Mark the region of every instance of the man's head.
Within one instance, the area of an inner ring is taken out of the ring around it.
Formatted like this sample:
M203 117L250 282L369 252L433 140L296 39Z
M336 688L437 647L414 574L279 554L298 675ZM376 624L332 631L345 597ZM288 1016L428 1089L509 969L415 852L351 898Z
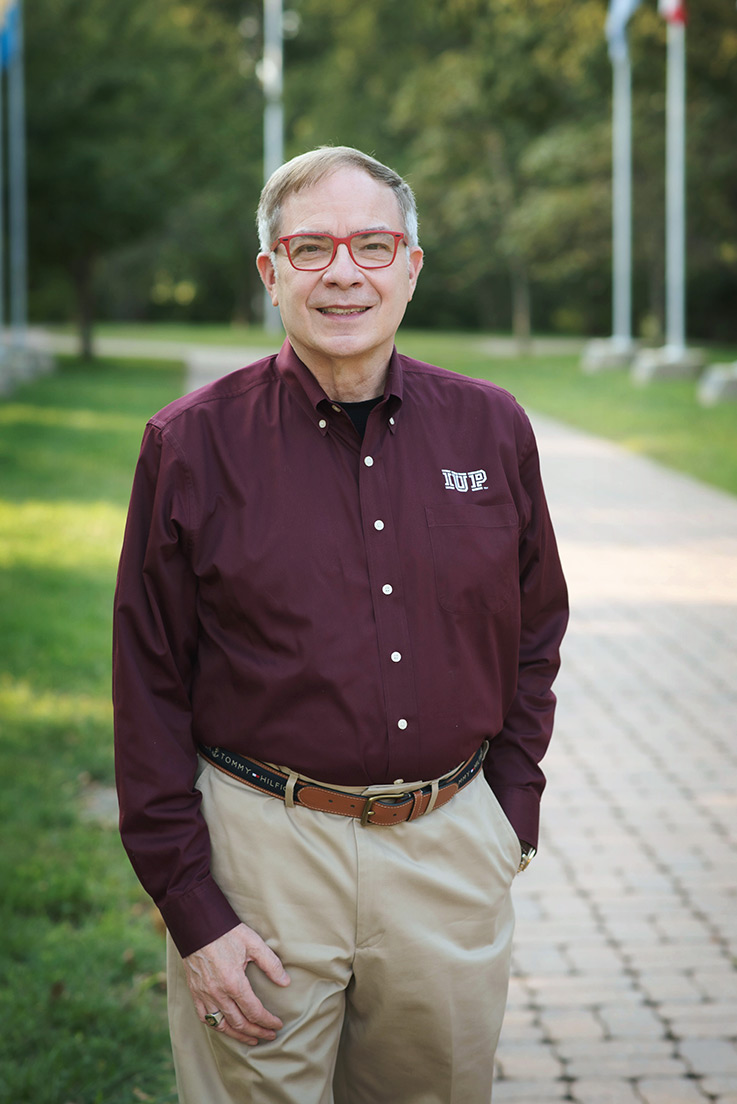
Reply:
M375 388L388 365L397 329L411 299L422 264L422 251L416 243L417 223L413 193L396 173L356 150L344 146L305 153L277 170L265 187L258 213L262 247L257 259L259 272L274 304L279 306L284 327L294 350L328 391L338 378L371 379Z
M361 169L374 179L392 189L396 196L407 244L410 249L418 247L418 221L415 197L409 185L393 170L372 157L352 147L339 146L320 148L301 154L283 165L274 172L262 191L257 213L257 221L261 253L269 253L272 244L281 233L281 219L283 204L289 195L317 184L330 174L342 168Z

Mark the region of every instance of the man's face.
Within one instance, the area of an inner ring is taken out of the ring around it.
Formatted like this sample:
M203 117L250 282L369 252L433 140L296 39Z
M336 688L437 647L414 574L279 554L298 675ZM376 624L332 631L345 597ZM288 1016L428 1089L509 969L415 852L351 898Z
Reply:
M312 371L353 363L365 369L385 367L392 352L395 335L415 287L422 262L422 250L401 244L391 267L368 270L355 265L345 245L340 245L331 265L323 271L299 271L292 268L283 245L278 246L276 270L265 254L258 256L258 269L275 305L279 306L285 330L296 353ZM398 202L392 190L356 167L340 168L311 188L289 195L283 204L280 236L300 232L327 233L343 237L355 232L382 229L400 232L403 228Z

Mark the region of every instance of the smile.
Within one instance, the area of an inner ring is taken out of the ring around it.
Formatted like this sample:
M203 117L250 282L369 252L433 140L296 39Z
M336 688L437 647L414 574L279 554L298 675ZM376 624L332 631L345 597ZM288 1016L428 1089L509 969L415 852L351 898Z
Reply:
M345 308L333 307L318 308L320 313L329 315L346 316L362 314L369 310L369 307L349 307Z

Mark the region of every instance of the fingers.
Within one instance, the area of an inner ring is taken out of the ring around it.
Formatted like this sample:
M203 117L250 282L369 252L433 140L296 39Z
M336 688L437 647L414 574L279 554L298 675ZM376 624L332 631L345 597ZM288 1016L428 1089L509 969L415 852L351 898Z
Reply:
M244 1043L249 1046L255 1046L264 1041L273 1041L276 1037L276 1030L265 1027L249 1020L242 1012L238 1005L230 1001L223 1001L223 1018L215 1028L209 1028L236 1040ZM282 1026L278 1020L278 1026Z
M256 936L253 947L249 947L249 960L254 962L265 974L271 981L280 986L286 987L290 982L289 976L285 970L281 961L275 953L260 937Z
M282 1021L265 1007L254 992L244 970L251 962L279 987L288 985L290 980L279 958L252 929L241 924L224 936L184 959L185 970L199 1018L204 1024L206 1014L217 1010L223 1013L223 1018L217 1027L207 1027L252 1046L275 1039L277 1031L283 1027Z

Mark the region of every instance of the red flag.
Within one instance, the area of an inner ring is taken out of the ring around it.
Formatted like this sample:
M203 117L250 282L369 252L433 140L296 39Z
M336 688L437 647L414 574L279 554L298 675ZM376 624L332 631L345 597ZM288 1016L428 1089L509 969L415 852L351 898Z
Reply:
M685 0L659 0L659 12L668 22L686 24L686 9Z

